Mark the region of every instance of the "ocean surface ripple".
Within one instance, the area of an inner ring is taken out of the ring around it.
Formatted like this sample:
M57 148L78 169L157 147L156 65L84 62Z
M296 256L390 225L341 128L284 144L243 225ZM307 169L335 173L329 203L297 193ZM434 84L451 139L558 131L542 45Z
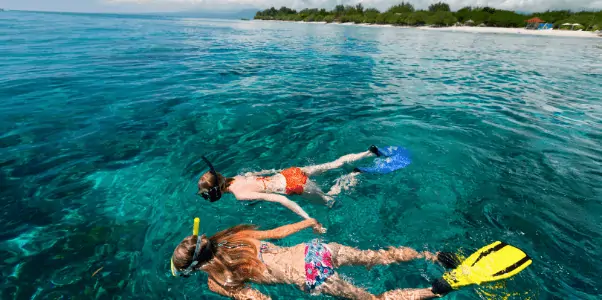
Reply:
M2 217L0 224L0 299L221 299L207 290L203 274L185 280L169 276L169 258L176 244L190 232L192 217L200 216L202 231L210 234L238 223L254 223L266 229L299 220L297 216L273 204L242 205L229 196L212 205L195 196L197 175L207 169L199 159L203 153L212 159L218 170L230 176L253 170L280 168L326 162L345 154L363 151L371 144L406 146L414 155L410 167L384 176L363 176L357 187L343 193L333 209L296 199L312 215L330 229L323 239L363 248L403 245L434 251L461 249L464 254L499 239L523 248L534 260L533 265L513 279L497 285L471 288L449 295L447 299L601 299L599 283L602 265L598 263L602 238L602 55L598 40L510 35L430 32L412 29L108 15L6 12L0 14L0 198ZM423 262L372 268L344 268L339 271L348 279L376 294L395 288L426 287L443 272L442 268ZM258 287L275 299L297 299L309 296L291 286ZM353 165L317 178L324 190ZM284 246L309 240L315 235L310 230L281 241Z

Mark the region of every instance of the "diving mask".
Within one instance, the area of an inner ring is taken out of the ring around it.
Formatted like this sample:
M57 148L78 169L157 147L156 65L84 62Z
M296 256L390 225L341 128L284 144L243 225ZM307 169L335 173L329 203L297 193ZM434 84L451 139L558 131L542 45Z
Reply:
M198 217L194 219L193 230L193 235L197 237L197 241L195 250L192 262L185 270L181 271L177 270L174 264L173 259L173 255L170 260L171 266L171 271L173 276L189 277L193 270L196 265L198 265L198 258L201 251L201 242L202 238L199 235L200 220Z
M208 191L200 193L200 194L205 200L209 200L210 202L214 202L220 199L222 195L222 192L219 184L219 180L218 175L210 161L204 156L202 156L202 158L207 165L208 165L210 169L210 173L214 176L213 188L212 186Z

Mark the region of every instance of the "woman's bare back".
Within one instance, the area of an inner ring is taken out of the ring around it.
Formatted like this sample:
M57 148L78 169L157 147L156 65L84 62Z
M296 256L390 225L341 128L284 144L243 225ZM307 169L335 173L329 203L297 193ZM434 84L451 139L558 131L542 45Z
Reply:
M234 180L227 189L235 195L239 194L243 194L252 192L271 193L275 193L284 194L286 187L286 180L282 174L278 174L268 177L242 176L234 176Z
M263 279L258 280L257 283L272 284L293 284L303 288L305 281L304 254L305 245L301 244L290 247L280 247L271 243L263 242L258 245L259 257L266 267L266 271Z

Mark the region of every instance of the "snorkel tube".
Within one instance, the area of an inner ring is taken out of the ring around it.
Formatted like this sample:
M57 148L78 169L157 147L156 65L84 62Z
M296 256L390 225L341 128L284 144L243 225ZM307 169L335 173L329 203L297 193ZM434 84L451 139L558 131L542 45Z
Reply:
M174 264L173 259L173 255L170 261L171 263L171 272L174 277L176 276L187 277L192 273L193 269L198 263L198 258L201 248L200 246L201 242L201 237L198 236L199 232L200 222L200 218L196 217L193 223L193 236L197 236L197 241L192 263L183 271L178 271Z
M193 236L198 236L199 232L200 224L200 218L196 217L193 222Z
M220 199L222 195L221 186L220 188L218 175L210 161L204 156L202 156L203 161L208 165L210 169L210 173L214 176L214 180L213 184L214 186L210 188L207 192L204 192L200 194L204 199L210 201L210 202L214 202Z

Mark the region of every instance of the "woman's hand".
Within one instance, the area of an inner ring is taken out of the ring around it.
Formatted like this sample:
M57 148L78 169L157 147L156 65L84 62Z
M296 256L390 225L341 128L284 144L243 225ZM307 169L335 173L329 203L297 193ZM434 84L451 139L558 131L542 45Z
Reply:
M309 219L308 220L310 225L313 229L315 234L322 234L326 233L327 229L322 226L316 219L311 218Z
M328 230L321 225L323 224L321 224L315 220L314 219L315 223L311 225L314 231L314 233L319 234L325 234L327 231Z

